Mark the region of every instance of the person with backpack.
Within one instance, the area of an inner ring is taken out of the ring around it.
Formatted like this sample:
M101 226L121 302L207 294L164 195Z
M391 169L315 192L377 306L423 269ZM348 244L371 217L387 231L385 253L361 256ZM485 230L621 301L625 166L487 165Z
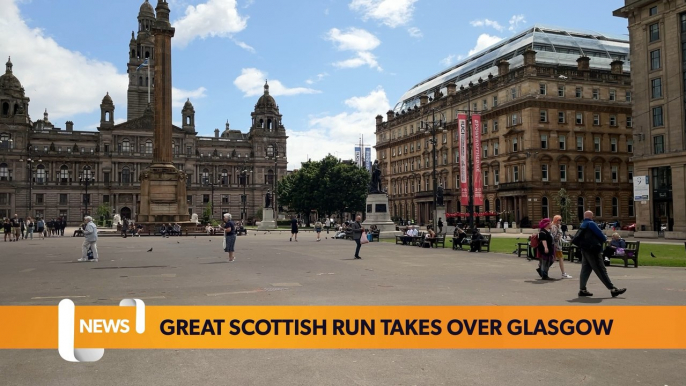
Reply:
M540 276L542 280L554 280L548 276L549 267L552 265L555 259L555 248L552 235L550 231L552 226L552 221L548 218L543 218L539 224L539 233L532 235L530 243L532 248L535 248L537 257L539 260L539 266L536 270Z
M594 296L586 288L587 282L590 276L591 272L595 272L598 277L601 281L611 292L611 296L615 297L626 292L626 288L616 288L611 281L606 270L601 253L603 244L606 240L606 237L600 230L593 220L594 213L587 210L584 214L584 219L577 233L571 242L581 250L582 258L582 266L580 274L580 289L578 295L580 297L585 297Z
M98 235L97 226L95 225L91 216L85 216L83 229L84 239L82 246L82 257L78 261L84 262L87 261L94 262L98 262L98 257L99 259L96 242L97 244Z
M564 263L564 258L562 248L562 241L563 236L562 231L560 226L562 219L560 215L555 215L552 221L551 234L553 238L555 249L555 257L558 262L562 275L562 279L569 279L573 277L565 272Z
M37 222L36 223L36 229L41 239L44 239L45 237L45 220L44 222L43 218L38 218Z

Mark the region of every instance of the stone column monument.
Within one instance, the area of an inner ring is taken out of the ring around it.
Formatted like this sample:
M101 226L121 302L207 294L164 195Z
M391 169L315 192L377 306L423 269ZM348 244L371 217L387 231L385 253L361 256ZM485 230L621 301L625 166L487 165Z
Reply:
M274 212L271 206L272 202L272 195L269 189L265 196L265 204L263 209L263 213L262 220L258 225L258 230L266 230L277 229L277 224L274 218Z
M374 224L380 231L379 238L394 238L398 235L402 235L402 232L396 231L396 227L390 217L388 201L388 197L383 191L381 185L381 170L377 159L372 166L372 176L369 188L369 194L366 200L367 208L365 221L362 224L364 228L368 229Z
M186 199L186 174L176 169L172 161L172 81L171 58L171 39L174 35L175 29L170 25L169 18L170 10L166 0L158 0L156 8L156 21L152 29L155 39L154 114L153 164L139 176L141 184L140 206L137 221L141 223L165 223L170 222L185 223L189 221Z

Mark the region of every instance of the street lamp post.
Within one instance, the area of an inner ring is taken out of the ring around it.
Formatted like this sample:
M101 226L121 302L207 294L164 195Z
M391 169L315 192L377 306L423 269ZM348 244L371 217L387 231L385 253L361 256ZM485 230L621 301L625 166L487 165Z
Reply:
M276 191L276 182L278 174L278 151L275 146L269 146L267 150L267 159L273 159L274 163L274 168L272 182L272 208L275 214L277 212L276 197L277 196Z
M43 161L41 159L35 160L31 158L31 151L32 147L31 144L28 144L27 149L27 153L26 164L28 173L29 185L28 209L27 218L31 216L32 210L32 199L33 199L32 195L33 175L34 169L33 165L36 161L39 163Z
M220 185L221 187L221 179L219 179L215 182L211 182L209 183L205 182L211 186L211 197L210 201L211 205L211 213L210 220L214 215L214 197L215 199L214 192L215 186Z
M86 168L82 173L79 179L83 183L85 187L84 208L84 216L89 215L89 206L90 198L88 194L88 185L96 180L90 175L90 168Z
M445 116L439 112L439 120L436 122L436 109L430 109L432 119L430 122L426 120L420 122L420 128L425 131L431 133L431 139L428 141L433 145L432 154L433 159L432 161L433 169L432 173L433 187L433 207L432 222L434 227L437 225L437 187L436 164L436 154L437 140L436 135L440 128L441 132L445 132L444 123L445 125Z
M241 217L241 220L245 221L247 218L247 177L249 173L253 172L248 170L245 164L243 169L240 173L242 177L242 181L244 189L243 195L242 197L243 205L243 209Z

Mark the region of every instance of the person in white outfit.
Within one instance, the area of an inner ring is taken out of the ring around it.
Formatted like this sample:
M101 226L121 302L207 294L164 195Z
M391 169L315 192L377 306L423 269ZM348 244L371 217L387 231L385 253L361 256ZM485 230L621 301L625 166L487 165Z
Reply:
M82 258L78 261L89 261L98 262L98 255L96 243L98 238L97 233L97 228L93 221L92 216L85 216L84 219L85 224L83 227L84 241L82 247ZM92 250L93 258L89 260L87 256L88 256L88 251L90 249Z

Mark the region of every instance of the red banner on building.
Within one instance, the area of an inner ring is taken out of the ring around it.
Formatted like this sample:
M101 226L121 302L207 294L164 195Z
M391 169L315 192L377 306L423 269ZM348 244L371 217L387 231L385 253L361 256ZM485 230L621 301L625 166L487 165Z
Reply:
M484 204L483 195L483 183L481 167L481 118L480 114L472 114L472 128L473 150L473 183L474 205L477 206L481 206Z
M467 167L467 114L458 114L459 140L459 153L460 175L460 203L466 207L469 203L469 199Z

